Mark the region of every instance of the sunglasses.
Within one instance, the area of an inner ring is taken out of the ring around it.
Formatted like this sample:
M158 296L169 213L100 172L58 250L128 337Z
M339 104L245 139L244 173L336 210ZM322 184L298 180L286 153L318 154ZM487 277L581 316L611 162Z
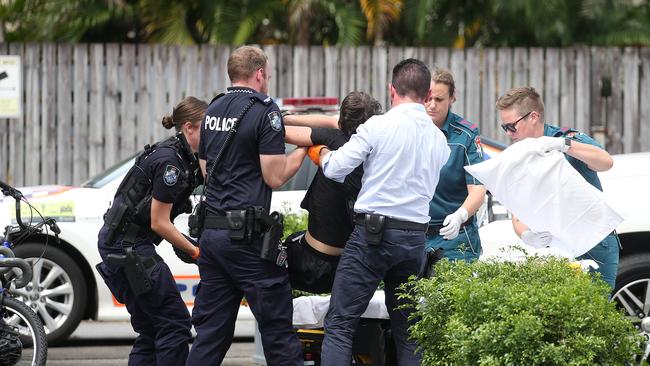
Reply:
M524 119L532 113L532 111L530 111L514 122L510 123L501 124L501 128L507 133L509 131L513 133L516 133L517 131L516 127L517 123Z

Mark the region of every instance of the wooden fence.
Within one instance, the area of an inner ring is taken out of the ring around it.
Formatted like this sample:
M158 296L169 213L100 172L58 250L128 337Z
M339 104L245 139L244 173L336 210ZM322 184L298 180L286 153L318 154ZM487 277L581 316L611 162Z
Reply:
M0 120L0 178L16 185L56 184L77 184L135 152L143 146L170 134L160 124L162 116L170 113L174 104L188 94L209 100L228 85L226 63L231 48L227 46L181 46L114 44L0 44L0 54L22 55L23 73L23 116L19 119ZM393 66L402 59L415 56L430 65L449 68L455 76L458 93L453 111L480 125L483 135L505 141L494 105L497 97L510 87L532 85L542 93L546 106L546 121L601 135L611 153L650 151L650 48L511 48L467 49L383 47L296 47L280 45L264 47L273 67L270 94L276 97L301 96L344 96L352 90L368 91L387 107L387 86Z

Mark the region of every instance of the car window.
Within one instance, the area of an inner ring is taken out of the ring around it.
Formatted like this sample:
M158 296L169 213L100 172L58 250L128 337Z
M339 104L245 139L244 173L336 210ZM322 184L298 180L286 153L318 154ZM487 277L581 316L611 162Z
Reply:
M136 154L128 158L117 164L97 175L91 178L87 181L81 184L81 187L88 188L101 188L118 178L125 175L132 166L133 166Z
M305 158L298 171L295 176L286 183L273 191L288 191L307 190L313 178L317 171L318 167L309 160L311 159ZM203 188L203 184L194 190L193 194L198 195L202 194ZM293 145L286 145L287 152L293 150Z
M282 191L303 190L307 190L318 168L308 157L303 162L301 166L295 176L286 183L273 191Z

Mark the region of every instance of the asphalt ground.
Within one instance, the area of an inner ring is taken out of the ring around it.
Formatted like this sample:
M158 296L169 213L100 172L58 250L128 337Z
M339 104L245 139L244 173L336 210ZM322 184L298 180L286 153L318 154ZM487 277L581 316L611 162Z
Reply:
M64 344L49 348L47 365L72 365L115 366L122 366L127 365L130 350L136 335L128 322L102 322L84 321ZM228 352L222 366L253 366L257 364L253 363L254 344L252 338L236 338Z

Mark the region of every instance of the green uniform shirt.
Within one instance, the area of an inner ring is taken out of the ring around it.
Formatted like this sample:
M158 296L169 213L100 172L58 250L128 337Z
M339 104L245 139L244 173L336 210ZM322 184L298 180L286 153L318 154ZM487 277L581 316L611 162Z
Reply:
M441 129L447 140L448 145L451 151L448 161L441 171L438 185L429 207L430 225L441 225L446 216L456 211L462 204L468 196L467 184L480 185L481 183L464 170L464 166L475 164L483 161L483 154L480 142L478 125L471 123L450 111Z

